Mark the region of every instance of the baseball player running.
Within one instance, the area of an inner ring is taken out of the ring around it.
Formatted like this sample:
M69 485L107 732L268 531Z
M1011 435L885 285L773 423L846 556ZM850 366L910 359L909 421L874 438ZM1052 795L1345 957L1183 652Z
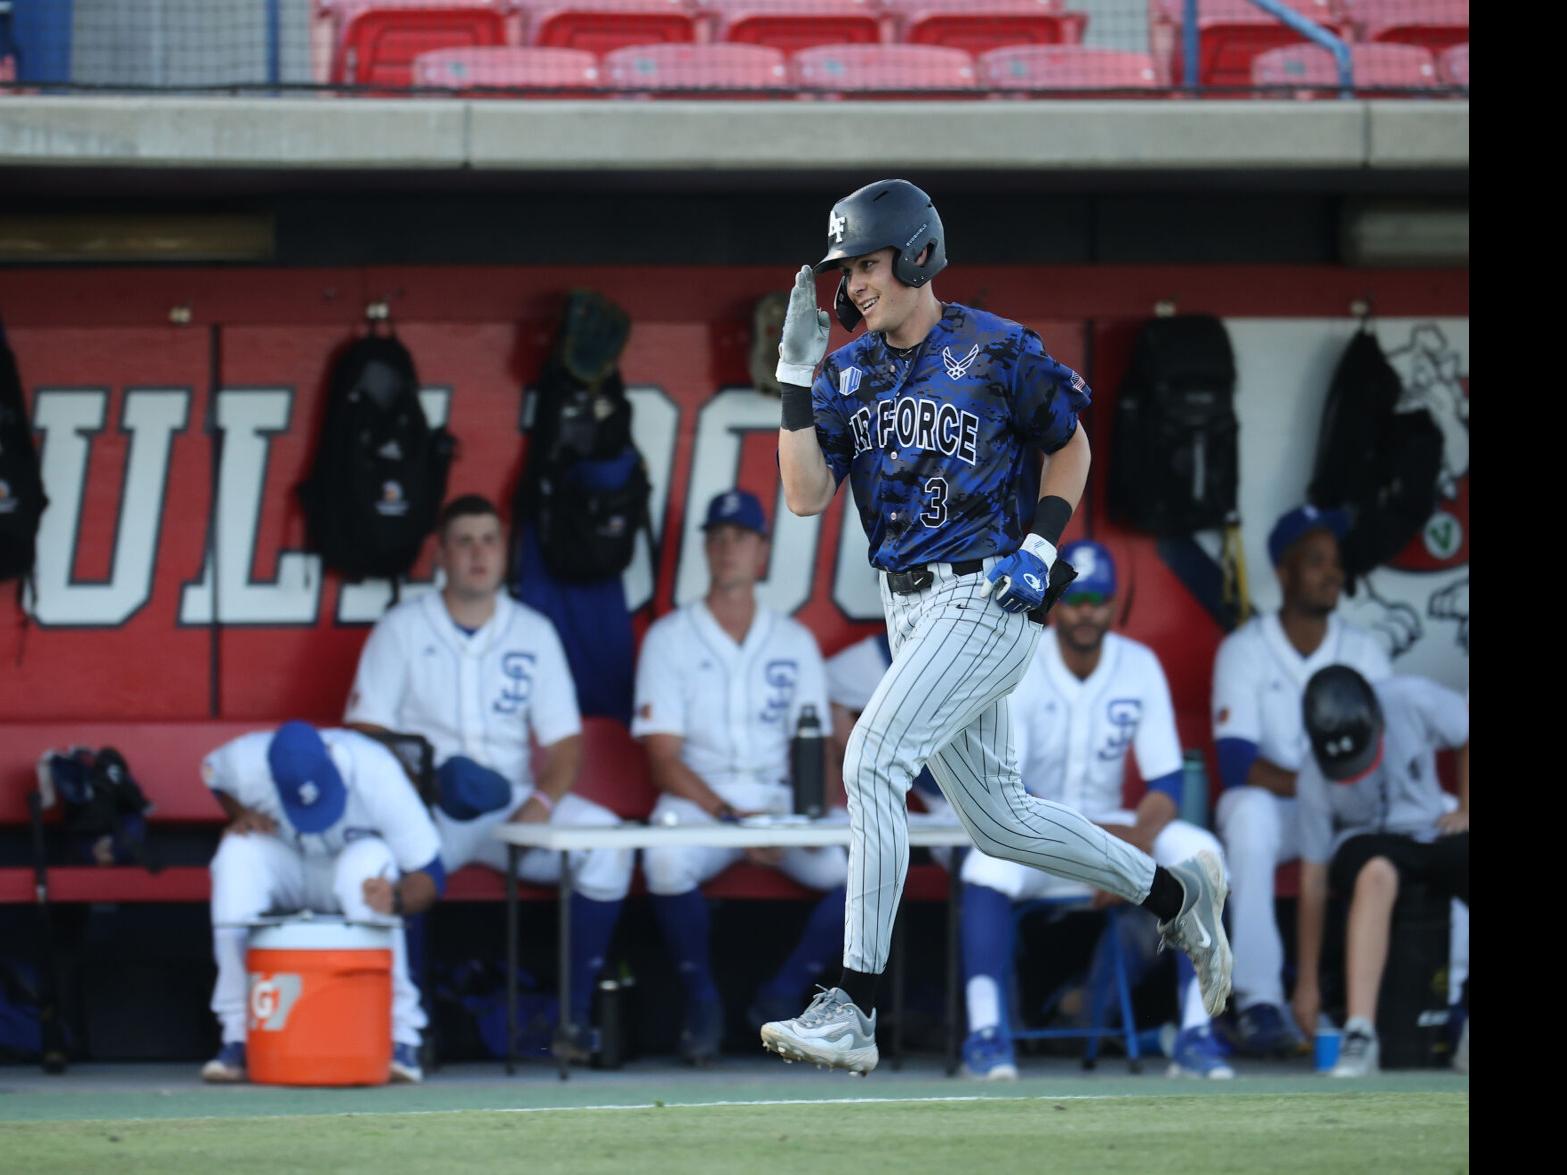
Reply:
M762 504L750 493L733 489L711 500L703 527L710 584L706 596L656 621L645 636L639 659L633 732L647 748L653 781L662 793L650 818L654 824L706 824L735 821L748 814L790 813L789 748L803 705L827 711L823 664L813 635L798 623L758 604L754 586L766 567L768 545ZM792 954L758 993L749 1015L754 1028L798 1005L801 994L837 957L841 935L847 858L841 847L743 850L694 846L646 848L643 863L655 915L686 990L680 1049L685 1061L702 1065L718 1054L724 1021L710 963L708 906L699 886L744 857L777 868L805 886L822 893Z
M1220 916L1227 890L1219 859L1205 853L1170 870L1068 807L1031 797L1021 784L1006 702L1033 657L1047 610L1075 574L1055 549L1086 484L1091 452L1077 417L1091 397L1082 377L1049 356L1034 331L981 310L937 300L929 281L945 267L945 232L929 196L905 180L882 180L841 199L829 216L827 253L814 270L841 269L834 309L846 329L866 323L867 333L825 359L829 318L817 307L812 266L798 272L780 345L779 381L783 388L778 460L788 507L798 515L821 514L847 476L879 572L893 663L854 728L843 765L851 831L843 968L838 986L822 991L800 1016L763 1026L763 1045L783 1056L866 1074L877 1064L875 999L908 866L906 792L926 764L981 850L1113 893L1156 912L1164 940L1190 953L1211 1015L1228 997L1231 959ZM1035 451L1048 455L1036 484Z
M610 810L571 793L580 762L581 724L572 678L558 636L547 618L502 593L505 543L495 506L479 495L465 495L445 505L438 526L438 563L446 578L442 589L394 607L377 622L362 651L345 719L350 724L424 735L434 746L440 797L434 814L443 865L451 873L473 862L504 872L507 852L494 830L506 821L591 825L619 823ZM630 882L634 854L628 850L593 850L571 855L576 884L569 909L572 991L560 995L567 1015L553 1042L556 1054L586 1062L599 1045L590 1023L592 995ZM537 885L559 882L560 854L543 849L520 853L518 876ZM537 780L532 772L532 740L536 738L544 758Z
M245 1079L247 984L245 953L247 925L273 907L307 908L363 921L394 920L429 908L445 886L436 830L395 755L374 741L350 730L318 730L302 722L288 722L273 732L248 733L217 748L202 761L203 777L231 820L212 862L211 915L218 974L211 1005L223 1032L221 1050L201 1071L206 1082L237 1082ZM405 936L400 930L393 935L392 1080L410 1082L423 1080L417 1053L426 1018L408 971Z
M1118 577L1110 552L1098 543L1083 541L1065 546L1060 555L1079 572L1053 610L1051 627L1042 634L1035 658L1010 701L1024 784L1032 794L1068 806L1168 867L1204 852L1220 857L1218 840L1206 830L1176 818L1183 779L1182 756L1168 684L1156 654L1145 645L1109 631L1114 616ZM969 1031L963 1052L965 1073L985 1080L1013 1079L1017 1074L1006 1007L1012 969L1011 914L1013 902L1086 893L1084 887L1015 862L973 851L964 859L962 929ZM1226 1079L1235 1075L1221 1056L1190 960L1180 954L1176 972L1182 1024L1168 1075ZM1148 789L1134 812L1122 806L1127 751L1133 751Z

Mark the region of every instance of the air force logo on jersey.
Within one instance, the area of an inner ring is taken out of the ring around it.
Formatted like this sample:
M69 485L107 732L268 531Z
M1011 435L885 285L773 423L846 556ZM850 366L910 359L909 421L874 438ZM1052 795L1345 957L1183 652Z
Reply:
M978 415L950 404L923 397L903 396L895 401L884 399L856 411L850 420L856 456L871 449L893 448L933 451L957 457L970 466L976 463L980 421Z
M942 347L942 359L948 375L954 381L962 379L980 351L978 344L974 344L960 360L953 356L949 347Z
M522 706L526 705L531 694L531 682L536 658L534 654L511 650L503 656L501 667L504 680L500 693L493 704L495 712L509 716L517 714Z
M775 659L767 662L764 668L764 677L769 690L765 705L759 717L761 721L772 723L780 721L787 713L795 693L799 670L799 663L793 659Z

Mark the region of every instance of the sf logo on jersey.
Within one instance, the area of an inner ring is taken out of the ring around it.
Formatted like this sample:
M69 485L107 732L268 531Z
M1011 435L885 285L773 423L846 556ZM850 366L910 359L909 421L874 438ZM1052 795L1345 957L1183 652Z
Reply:
M794 695L798 676L798 662L792 659L780 659L767 662L764 668L764 678L769 691L763 710L759 716L761 721L772 723L780 721L788 711Z
M515 715L527 703L531 693L531 682L535 660L535 654L513 651L504 654L501 667L504 680L500 694L492 705L495 712L508 716Z
M1098 758L1105 761L1114 761L1120 758L1131 744L1141 717L1142 703L1139 699L1112 699L1107 706L1106 717L1110 728L1106 743L1098 752Z

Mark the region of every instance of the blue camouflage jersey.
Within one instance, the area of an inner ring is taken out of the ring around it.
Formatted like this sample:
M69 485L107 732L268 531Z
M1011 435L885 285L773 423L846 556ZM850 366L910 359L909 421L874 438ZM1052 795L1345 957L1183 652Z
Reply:
M828 356L812 388L816 437L837 483L848 475L869 546L870 564L884 571L901 571L927 563L970 560L1015 551L1031 523L1038 494L1037 452L1053 453L1069 441L1092 395L1081 376L1047 354L1038 334L1013 321L955 303L945 303L940 321L907 360L897 356L879 332L866 334Z

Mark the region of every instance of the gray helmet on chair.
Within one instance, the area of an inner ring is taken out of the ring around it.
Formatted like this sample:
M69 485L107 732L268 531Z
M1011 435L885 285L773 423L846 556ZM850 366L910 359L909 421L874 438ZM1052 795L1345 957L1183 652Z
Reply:
M820 274L841 262L889 247L897 250L893 260L893 273L900 282L911 287L922 287L946 266L944 230L939 215L928 195L907 180L889 179L867 185L836 202L829 217L827 254L813 267ZM845 329L854 330L863 318L847 295L847 278L841 279L835 299L835 313ZM918 258L928 245L931 250L923 265L918 263Z

